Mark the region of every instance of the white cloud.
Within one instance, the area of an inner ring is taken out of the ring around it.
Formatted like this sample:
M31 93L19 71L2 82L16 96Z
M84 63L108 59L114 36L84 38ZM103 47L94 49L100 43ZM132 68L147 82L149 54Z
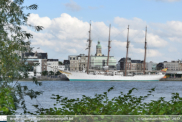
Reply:
M152 23L151 26L155 27L153 28L158 28L152 31L154 32L151 32L157 35L162 38L166 38L167 40L175 42L180 42L181 44L182 40L181 42L182 34L181 35L182 31L182 22L178 21L169 21L165 23Z
M168 43L168 42L164 40L157 35L156 35L149 33L147 36L147 40L149 48L150 47L156 47L160 48L161 47L165 47Z
M81 8L77 3L72 0L70 0L70 2L65 4L65 7L69 10L73 11L77 11L81 10Z
M40 18L38 14L30 14L29 18L28 19L28 24L32 23L30 24L34 25L38 26L36 25L40 26L44 26L44 28L48 28L51 24L51 22L50 18L46 17L44 17Z
M176 48L174 47L169 47L168 50L170 52L178 52Z
M116 56L118 61L121 58L126 56L126 51L127 29L127 25L130 24L129 37L130 45L129 52L129 56L133 59L143 60L144 54L145 29L146 25L148 26L147 41L147 58L148 60L157 62L158 61L166 60L166 57L171 57L171 59L175 59L175 58L180 56L180 54L176 55L171 54L177 50L173 48L166 49L166 47L174 47L179 44L181 38L182 26L182 22L178 21L172 21L165 23L148 23L138 18L134 18L130 20L123 18L115 17L114 21L116 25L111 27L111 56ZM40 17L36 14L31 14L28 22L33 25L37 24L41 24L46 28L40 32L35 32L28 28L23 27L23 29L33 34L34 38L31 40L32 46L36 47L40 47L41 50L49 53L49 58L61 57L60 60L64 60L67 59L68 55L88 54L86 48L87 40L89 36L88 32L90 27L88 22L82 21L75 17L70 16L69 14L63 13L60 17L52 19L45 17ZM92 43L91 54L95 56L97 40L100 40L102 47L102 53L107 56L107 51L109 31L109 25L107 25L103 22L99 22L95 21L97 22L92 22L91 31L91 37L93 41ZM171 41L176 41L176 43L171 43Z
M123 32L124 35L122 36L126 36L128 32L127 28L126 30L126 25L131 25L129 31L129 39L131 42L132 44L132 42L144 44L145 38L145 30L147 23L144 21L138 18L134 18L131 20L130 20L123 18L116 17L113 21L121 27L125 27L125 30ZM153 47L163 47L167 45L168 44L167 41L166 41L159 36L155 34L151 33L150 34L150 30L147 34L147 38L148 46ZM149 28L148 30L152 29L151 28L149 25L148 29Z
M115 17L114 19L114 23L115 23L121 27L124 28L128 28L128 24L130 28L135 29L142 29L146 27L147 26L146 22L139 18L136 18L136 17L131 20L125 19L126 18Z

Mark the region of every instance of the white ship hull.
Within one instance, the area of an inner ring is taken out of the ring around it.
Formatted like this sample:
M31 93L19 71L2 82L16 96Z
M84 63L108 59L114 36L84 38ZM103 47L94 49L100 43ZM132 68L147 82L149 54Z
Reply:
M70 72L70 74L65 73L61 72L66 75L67 78L71 81L158 81L165 76L165 74L164 76L161 72L161 74L147 75L139 75L129 76L113 75L115 76L107 75L99 75L87 74L83 72L84 73L80 72Z

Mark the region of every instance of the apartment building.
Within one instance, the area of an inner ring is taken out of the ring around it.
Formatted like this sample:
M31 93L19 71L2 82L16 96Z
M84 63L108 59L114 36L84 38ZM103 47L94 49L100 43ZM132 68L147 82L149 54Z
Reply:
M48 54L46 53L40 53L34 52L36 53L23 53L23 58L28 59L42 59L40 60L41 62L41 73L43 71L47 71L47 62Z
M87 68L88 56L84 55L85 54L82 54L78 55L72 55L68 56L68 58L70 62L70 71L82 71L82 70Z
M120 62L120 70L125 70L125 64L126 60L125 62L126 58L122 58L117 62ZM131 70L131 58L128 58L127 61L127 67L126 65L127 70Z
M64 60L63 63L65 66L65 70L70 70L70 61L68 60Z
M47 59L47 71L50 72L48 71L53 71L55 73L58 71L60 70L58 70L59 66L59 60L57 59Z
M173 61L169 62L165 61L163 62L164 68L168 68L168 71L182 71L182 65L181 61Z

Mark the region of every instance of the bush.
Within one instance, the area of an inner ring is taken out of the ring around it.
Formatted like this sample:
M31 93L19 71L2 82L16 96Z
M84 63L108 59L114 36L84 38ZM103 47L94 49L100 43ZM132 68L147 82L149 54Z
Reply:
M47 109L41 108L40 109L38 105L34 105L35 108L36 106L37 111L35 112L39 115L177 115L182 114L182 98L178 96L180 95L177 93L173 93L170 101L164 101L164 97L162 97L158 100L156 101L152 100L152 101L148 103L144 102L144 100L150 96L151 96L151 92L155 91L155 89L154 88L148 91L149 94L145 96L136 97L136 96L130 94L134 91L132 90L138 90L135 88L129 90L127 94L123 94L123 92L117 97L115 97L110 100L109 100L107 95L113 88L112 86L108 91L103 93L104 94L95 94L95 97L93 98L83 95L81 99L77 98L78 99L68 99L68 98L53 94L53 97L50 99L54 99L56 100L56 104L54 104L55 107ZM56 108L57 104L63 106L60 108Z

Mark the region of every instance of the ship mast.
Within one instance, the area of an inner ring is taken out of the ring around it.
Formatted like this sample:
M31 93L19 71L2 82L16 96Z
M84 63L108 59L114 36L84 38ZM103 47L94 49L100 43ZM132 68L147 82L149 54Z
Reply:
M125 75L124 73L125 77L127 73L127 66L126 68L127 64L128 54L129 42L129 24L127 29L128 29L127 39L127 43L126 47L127 49L125 62Z
M91 21L90 24L89 36L88 43L89 41L88 50L88 56L87 69L87 73L88 75L89 66L90 54L91 41Z
M110 39L110 35L111 25L110 23L109 29L109 33L108 46L108 51L107 64L107 65L109 69L108 63L109 65L109 56L110 50L111 46L110 48L110 41L111 43Z
M145 37L145 48L144 46L145 50L144 57L144 61L143 64L144 62L144 67L143 72L145 75L145 67L146 59L146 55L147 43L147 28L146 26Z

